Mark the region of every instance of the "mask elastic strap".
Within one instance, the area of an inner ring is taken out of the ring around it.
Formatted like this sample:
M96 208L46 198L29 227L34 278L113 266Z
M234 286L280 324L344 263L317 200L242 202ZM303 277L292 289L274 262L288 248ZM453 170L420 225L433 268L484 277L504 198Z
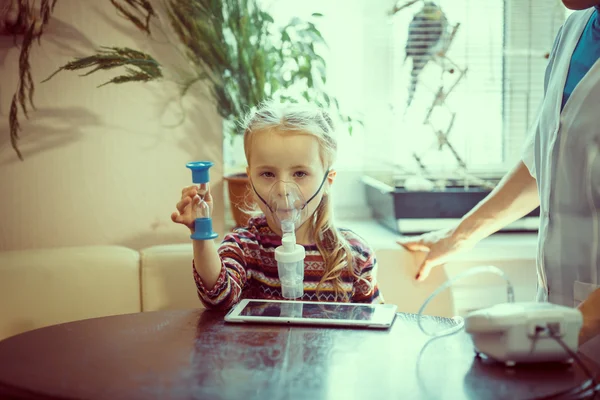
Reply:
M268 208L273 214L274 212L274 211L271 207L258 193L255 188L253 183L251 179L250 178L250 182L253 190L256 195Z
M307 206L309 202L313 200L318 194L321 190L330 172L330 170L327 170L319 187L312 197L310 197L304 204L302 208L302 210Z

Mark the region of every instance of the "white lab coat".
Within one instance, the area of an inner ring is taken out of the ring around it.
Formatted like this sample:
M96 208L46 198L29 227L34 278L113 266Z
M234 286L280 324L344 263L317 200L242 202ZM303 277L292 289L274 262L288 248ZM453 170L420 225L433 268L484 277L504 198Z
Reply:
M572 54L585 27L594 9L573 12L558 33L545 75L545 95L536 123L524 149L523 160L537 181L540 200L540 228L538 238L538 299L571 307L579 305L593 290L599 288L600 264L599 240L600 208L600 61L596 62L575 88L564 108L560 111L564 88ZM600 362L600 336L580 349Z

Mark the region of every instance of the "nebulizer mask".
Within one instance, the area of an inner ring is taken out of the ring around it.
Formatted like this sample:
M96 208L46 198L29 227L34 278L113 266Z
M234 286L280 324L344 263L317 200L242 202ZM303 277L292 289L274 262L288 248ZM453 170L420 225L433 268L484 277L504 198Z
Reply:
M297 243L296 236L296 230L307 217L308 210L307 206L317 195L321 190L328 174L326 173L321 184L313 196L306 200L297 184L293 182L279 181L273 184L265 198L261 196L253 185L252 186L258 198L267 206L275 223L280 226L282 234L282 245L275 249L275 258L277 262L279 279L281 284L282 297L288 299L297 299L302 297L304 293L304 270L305 248Z

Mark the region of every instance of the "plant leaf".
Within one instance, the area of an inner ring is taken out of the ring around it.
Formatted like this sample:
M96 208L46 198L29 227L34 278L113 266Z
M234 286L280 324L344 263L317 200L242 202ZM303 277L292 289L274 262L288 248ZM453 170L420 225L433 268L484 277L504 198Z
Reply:
M150 27L150 19L157 16L151 4L148 0L122 0L134 10L130 11L116 0L110 0L113 5L124 17L135 25L139 29L145 32L149 35L151 34ZM144 22L134 14L136 12L141 15L144 20Z
M162 78L162 73L161 68L157 61L148 54L128 48L108 47L102 47L96 54L86 57L78 58L62 66L41 82L47 82L60 72L64 70L74 71L94 67L91 71L87 72L81 76L89 75L99 70L109 70L121 67L125 67L126 71L125 75L118 76L99 86L103 86L109 83L121 83L135 81L141 81L145 82Z

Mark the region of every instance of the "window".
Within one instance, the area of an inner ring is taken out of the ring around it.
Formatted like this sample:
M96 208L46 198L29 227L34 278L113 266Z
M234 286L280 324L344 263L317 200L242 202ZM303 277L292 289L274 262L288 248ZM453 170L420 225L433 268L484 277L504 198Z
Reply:
M471 169L492 168L498 169L502 163L502 83L503 9L501 1L453 0L440 3L450 27L458 25L454 38L451 42L447 54L449 60L446 69L453 68L453 73L446 72L438 65L430 61L419 76L414 100L405 120L397 119L397 127L403 143L414 143L411 147L406 147L402 159L413 163L412 153L416 152L429 170L451 170L459 166L457 156ZM408 37L408 26L413 16L422 6L418 4L396 14L394 20L395 58L394 62L395 78L394 90L396 97L395 105L404 109L408 92L409 74L412 63L410 58L403 67L404 47ZM435 100L435 96L440 86L448 94L444 103L433 108L431 114L432 126L423 125L422 121ZM439 147L434 130L445 132L452 122L452 112L454 119L448 138L457 158L448 146ZM466 71L461 77L461 69Z
M365 123L350 136L344 129L340 129L338 169L362 169L366 166L376 165L387 168L393 165L414 171L419 168L412 155L416 151L431 171L440 170L450 171L458 165L450 150L437 151L435 132L422 122L439 86L449 87L459 74L441 74L441 67L430 62L421 74L414 100L407 114L403 117L409 81L411 60L403 61L409 21L421 7L420 2L401 11L392 17L388 14L397 2L389 0L264 0L275 20L284 24L293 17L309 18L314 11L324 14L316 23L330 46L325 54L328 71L328 90L339 99L344 112L357 114ZM438 0L451 25L461 23L446 55L460 67L468 68L465 76L448 95L445 107L436 107L431 115L436 127L443 131L449 122L450 110L456 113L453 127L449 135L449 141L471 171L503 174L520 156L522 145L541 101L544 71L547 63L545 56L550 50L556 33L567 15L559 0Z

